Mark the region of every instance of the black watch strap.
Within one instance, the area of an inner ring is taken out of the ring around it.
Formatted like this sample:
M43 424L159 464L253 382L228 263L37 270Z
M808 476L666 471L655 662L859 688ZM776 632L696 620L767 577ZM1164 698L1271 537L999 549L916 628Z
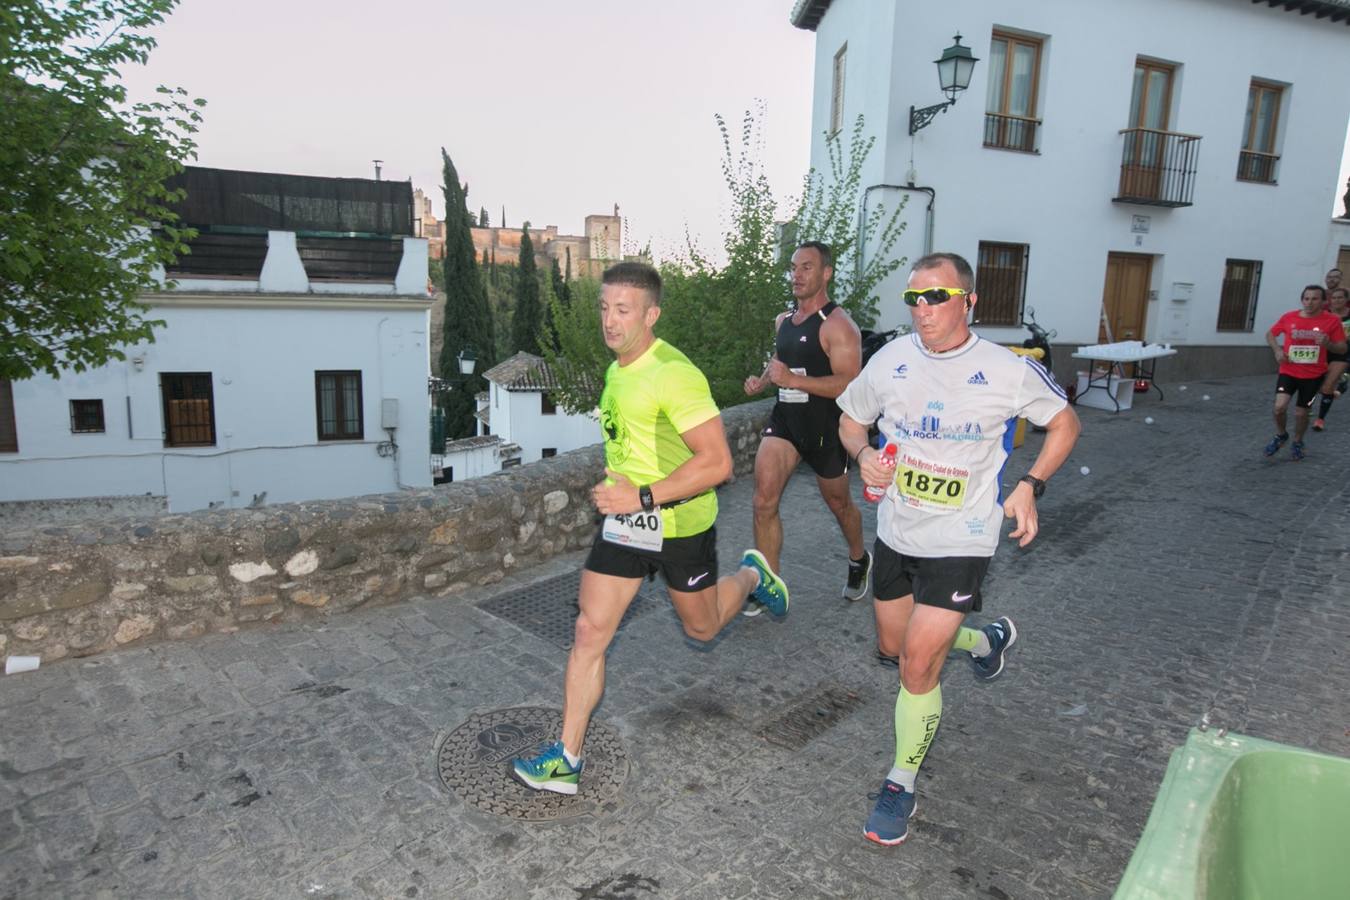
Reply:
M644 485L639 488L639 496L642 509L647 512L651 512L655 510L656 506L650 486Z
M1018 481L1028 483L1032 488L1034 498L1038 499L1044 494L1046 487L1046 482L1029 474L1021 477Z

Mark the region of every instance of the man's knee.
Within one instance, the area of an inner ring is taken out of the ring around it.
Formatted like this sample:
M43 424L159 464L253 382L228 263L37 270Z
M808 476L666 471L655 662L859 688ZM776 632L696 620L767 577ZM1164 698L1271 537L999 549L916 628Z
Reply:
M583 611L578 615L575 626L573 648L585 654L603 653L612 637L612 631L598 624Z
M706 642L710 641L717 636L719 630L714 623L700 623L682 622L684 633L690 638L702 642Z
M822 489L822 496L830 510L837 516L841 516L850 510L853 506L852 498L845 486L841 491L834 488Z
M781 497L781 490L775 489L773 485L757 483L753 499L753 511L756 518L777 518Z
M901 681L906 690L913 694L924 694L936 687L945 657L910 653L901 655Z

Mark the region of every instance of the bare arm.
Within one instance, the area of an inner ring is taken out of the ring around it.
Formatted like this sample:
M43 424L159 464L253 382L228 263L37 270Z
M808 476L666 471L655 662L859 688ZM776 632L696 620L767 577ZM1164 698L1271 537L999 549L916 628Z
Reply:
M682 433L681 437L694 455L664 478L649 485L656 504L668 503L698 495L727 480L732 474L733 463L721 416L717 415ZM635 513L641 509L639 487L623 475L607 469L607 475L612 484L601 482L592 489L593 500L601 514Z
M747 395L752 396L760 393L772 384L768 376L773 361L773 356L759 376L748 376L744 383L744 389ZM784 320L790 313L786 311L776 316L774 324L774 331L775 337Z
M1266 341L1273 352L1277 363L1281 363L1285 361L1283 352L1278 341L1277 335L1273 332L1267 332Z
M1027 474L1043 481L1048 480L1062 465L1074 447L1081 428L1079 420L1072 407L1067 406L1050 420L1046 427L1047 433L1041 450ZM1038 516L1032 486L1020 481L1004 503L1004 517L1016 519L1016 526L1009 536L1013 538L1019 538L1019 546L1025 547L1033 540L1038 532Z
M821 345L830 361L833 374L826 376L808 376L795 374L778 360L772 361L766 373L772 382L782 387L797 389L813 395L836 399L861 370L861 333L847 313L840 309L830 315L820 330Z
M860 476L865 485L878 488L883 488L889 485L895 471L893 467L887 468L877 464L882 455L868 443L868 433L869 423L859 423L847 414L841 414L839 428L841 442L849 457L857 461Z

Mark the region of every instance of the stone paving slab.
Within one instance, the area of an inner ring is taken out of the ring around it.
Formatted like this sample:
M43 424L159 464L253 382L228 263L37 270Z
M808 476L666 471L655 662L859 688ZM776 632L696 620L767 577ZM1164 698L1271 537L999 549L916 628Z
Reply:
M1042 534L1029 551L1003 545L991 568L984 619L1009 613L1022 636L1001 680L977 685L956 655L944 674L944 723L919 777L920 806L906 845L880 849L860 836L870 799L890 764L895 672L874 663L870 604L842 602L844 545L807 472L798 473L785 496L785 575L794 592L789 618L738 620L710 648L694 648L667 606L635 618L621 631L608 660L610 685L596 717L620 734L631 763L616 809L557 822L527 823L473 809L441 786L435 756L438 739L475 713L516 706L560 706L564 651L475 606L577 568L580 555L561 558L471 594L356 612L320 625L281 625L67 661L0 680L0 897L551 898L920 897L1073 898L1109 896L1131 854L1172 751L1204 713L1238 732L1350 756L1350 656L1335 651L1350 635L1350 485L1350 401L1333 409L1328 433L1310 435L1308 460L1263 459L1272 379L1246 378L1169 386L1166 402L1142 396L1121 416L1083 409L1084 438L1042 502ZM854 692L857 706L795 751L761 736L786 709L823 685ZM750 478L722 489L718 550L730 566L750 539ZM1010 486L1029 464L1039 437L1031 434L1004 474Z

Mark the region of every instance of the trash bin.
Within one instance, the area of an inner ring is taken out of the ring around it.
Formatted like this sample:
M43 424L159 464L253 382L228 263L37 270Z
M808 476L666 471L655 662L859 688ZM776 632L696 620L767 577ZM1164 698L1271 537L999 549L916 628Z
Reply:
M1344 870L1350 824L1350 760L1241 735L1192 730L1183 746L1174 751L1145 827L1115 895L1115 900L1255 900L1259 898L1345 898L1349 890Z

